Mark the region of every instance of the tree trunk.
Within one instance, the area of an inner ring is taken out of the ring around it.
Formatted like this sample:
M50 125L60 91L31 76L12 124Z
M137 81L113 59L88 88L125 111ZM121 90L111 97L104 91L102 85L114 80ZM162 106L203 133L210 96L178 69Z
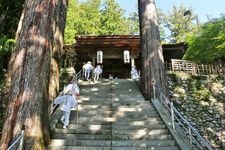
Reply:
M24 149L44 149L44 146L48 144L49 140L49 135L48 131L49 125L48 111L49 95L48 91L49 87L50 71L50 66L52 54L60 48L62 43L58 42L58 38L62 36L61 30L64 30L64 25L59 24L61 19L65 20L65 12L67 8L67 0L26 0L20 22L18 27L16 41L16 47L12 54L9 65L8 80L10 87L8 106L6 112L6 116L2 134L0 149L5 149L19 136L22 126L25 125L25 140ZM57 12L61 12L59 17ZM56 29L60 27L60 30Z
M61 54L62 54L63 46L63 39L64 31L66 20L66 7L63 7L65 2L61 0L58 0L58 4L55 9L54 16L55 22L53 26L54 38L54 44L51 63L50 81L49 86L49 99L52 100L58 95L59 89L60 68L60 61L62 57Z
M142 66L141 71L142 91L145 97L149 99L154 96L153 95L153 85L152 81L154 81L157 87L157 89L160 89L167 97L167 85L165 72L164 61L162 52L162 48L160 42L160 38L157 19L157 15L155 5L155 0L138 0L139 10L140 25L141 47L141 54Z

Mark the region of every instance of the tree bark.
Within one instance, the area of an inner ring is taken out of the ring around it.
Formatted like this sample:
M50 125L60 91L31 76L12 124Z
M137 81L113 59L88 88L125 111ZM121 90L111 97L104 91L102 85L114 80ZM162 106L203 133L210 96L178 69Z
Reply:
M65 20L65 12L67 8L67 0L26 0L20 22L17 30L16 43L16 47L12 54L9 65L8 74L8 82L10 86L8 105L6 112L5 121L2 134L0 149L5 149L19 136L22 126L25 125L25 140L24 149L44 149L44 146L48 144L49 140L49 135L48 131L49 125L48 111L49 95L50 66L52 54L60 48L62 47L62 42L58 42L58 38L62 36L61 30L64 30L64 24L61 25ZM57 12L61 12L59 17ZM61 18L64 21L60 22ZM56 29L60 27L60 30Z
M138 0L139 10L140 29L141 43L141 56L142 64L141 71L142 91L145 97L149 99L154 96L153 95L153 80L156 85L158 90L159 88L167 97L167 84L165 72L164 61L162 52L162 48L160 42L160 38L158 26L156 9L155 4L155 0Z
M49 99L52 100L58 95L59 89L60 68L60 64L63 63L60 61L62 57L63 43L63 39L64 31L66 20L66 12L67 8L66 7L62 7L66 1L58 0L58 6L57 4L54 12L54 16L55 22L53 26L54 38L54 42L52 55L51 64L50 80L49 87Z

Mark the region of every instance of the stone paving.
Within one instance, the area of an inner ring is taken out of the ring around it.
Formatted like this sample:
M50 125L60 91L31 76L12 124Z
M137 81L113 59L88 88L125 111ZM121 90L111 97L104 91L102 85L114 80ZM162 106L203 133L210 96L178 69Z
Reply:
M62 129L62 125L58 122L55 127L52 136L51 142L48 148L54 150L68 150L72 149L81 150L122 150L175 150L179 149L171 135L152 104L144 99L135 82L127 79L120 79L108 80L106 79L96 83L87 81L83 82L78 82L81 90L79 98L79 104L78 111L79 109L78 126L77 123L76 109L71 112L70 124L68 129Z

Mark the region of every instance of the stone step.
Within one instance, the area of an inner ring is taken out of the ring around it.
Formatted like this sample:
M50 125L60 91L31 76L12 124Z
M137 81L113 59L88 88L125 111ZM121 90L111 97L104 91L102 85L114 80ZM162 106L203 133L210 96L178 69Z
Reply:
M177 150L179 149L175 146L165 147L153 147L155 146L149 147L101 147L85 146L49 146L48 150Z
M148 112L155 112L157 111L153 108L141 108L143 109L137 108L122 107L118 107L106 106L105 107L101 106L102 107L98 106L97 107L95 106L78 106L78 111L81 112L86 112L92 114L105 113L103 114L107 113L110 114L115 113L113 114L118 113L144 113L148 114ZM71 113L76 112L76 108L71 110ZM84 107L89 107L89 108L91 107L92 109L88 109ZM104 109L101 109L102 108Z
M94 104L90 105L92 104L86 105L88 104L83 105L79 104L78 107L79 110L83 110L84 109L90 110L94 109L95 110L100 110L98 109L103 110L109 110L110 111L111 110L111 106L109 105L100 105Z
M144 128L146 129L139 129L133 130L135 129L131 130L112 130L112 134L115 135L133 135L137 136L135 135L139 136L142 135L140 136L145 135L158 135L163 134L167 134L170 132L166 129L150 129Z
M83 110L78 110L80 115L81 113L86 114L93 114L91 115L100 114L108 114L109 115L113 113L113 111L109 110L105 110L107 111L99 109L93 110L87 110L89 109L85 110L87 109L81 109ZM72 110L71 113L71 115L76 115L77 111L76 113L76 110Z
M68 139L83 140L111 140L112 138L113 137L109 134L110 135L95 134L96 135L92 134L73 134L63 133L57 132L59 133L54 133L52 137L52 139Z
M119 123L123 124L126 123L128 124L133 122L134 121L144 121L145 123L156 122L160 121L162 119L156 116L149 118L144 118L140 117L142 116L133 118L117 117L106 117L102 118L102 117L95 116L93 117L78 117L78 120L79 124L91 124L89 123L94 124L101 124L105 122L110 122L116 124L121 124ZM72 124L76 124L77 120L76 118L71 117L70 123Z
M68 139L85 140L144 140L142 139L149 140L171 140L172 138L172 136L168 134L150 135L111 135L95 134L97 135L89 134L74 134L62 133L58 132L60 133L54 133L52 137L52 139Z
M100 118L98 118L94 119L96 118L84 117L79 117L78 122L78 124L98 124L105 125L118 124L116 125L121 124L131 125L134 124L144 124L148 125L157 124L161 124L163 123L161 119L162 118L157 117L145 119L138 118L134 119L135 118L130 119L126 118L127 119L123 118L120 118L118 119L114 117ZM77 122L77 120L76 119L72 119L71 121L70 119L70 124L76 124Z
M80 107L81 106L87 106L85 105L92 107L92 108L94 107L98 107L103 106L103 107L107 106L116 107L124 107L139 108L150 108L150 109L154 108L153 106L148 103L139 103L135 102L131 103L133 102L128 103L112 102L104 102L106 101L96 102L98 103L94 102L90 103L91 102L84 102L78 101Z
M140 107L140 105L132 104L125 104L127 105L121 104L116 104L114 103L110 104L112 103L106 104L85 104L79 103L79 106L77 107L81 108L86 109L84 108L89 109L98 108L96 109L109 108L124 109L132 110L135 109L143 110L143 111L147 109L151 110L155 108L154 107L150 105L143 104L142 106L142 103Z
M88 104L102 104L100 103L104 104L113 103L125 105L130 104L152 104L148 101L142 100L126 100L122 99L124 100L113 99L109 98L110 99L105 98L107 97L103 98L102 97L95 100L93 100L93 97L88 98L87 96L79 96L78 101L79 103Z
M148 128L140 129L127 129L123 130L119 129L112 129L114 130L108 129L104 129L98 128L100 129L95 128L91 129L83 128L79 128L79 130L75 129L69 129L71 128L66 129L60 128L56 128L54 129L55 133L60 133L77 134L99 134L104 135L108 134L119 135L130 135L130 136L134 135L140 137L138 136L147 135L153 135L168 134L169 132L168 130L163 128L161 129L146 129Z
M149 135L145 135L137 134L135 135L112 135L112 139L115 140L171 140L172 138L173 137L169 134L161 134Z
M128 107L124 107L120 106L122 107L105 106L92 106L88 105L90 106L84 105L86 106L80 106L80 104L78 107L78 111L83 113L88 112L92 112L92 114L98 114L98 112L107 113L114 113L114 114L119 112L119 113L123 112L126 113L124 112L137 113L144 113L148 114L148 112L156 112L154 108L136 108ZM70 113L76 112L76 108Z
M79 121L78 124L78 126L96 126L94 125L101 126L108 126L106 125L111 126L118 126L122 128L136 128L150 126L151 129L151 126L161 127L163 125L165 126L163 121L161 120L154 120L152 121L130 121L129 123L127 122L113 122L115 123L104 121L96 121L88 122L88 125L86 120L86 123L84 120L83 122ZM76 126L77 126L76 121L77 120L71 120L69 126L69 127L71 126L72 128ZM61 121L59 121L57 125L55 126L60 128L62 125Z
M84 129L77 130L75 129L67 129L59 128L55 128L54 131L55 133L59 133L72 134L84 134L99 135L108 135L106 134L110 135L111 134L111 130L109 128L108 130L106 129L93 130L92 128L92 130Z
M138 97L135 95L129 95L129 93L121 93L121 96L118 96L112 97L112 100L118 101L122 100L121 101L124 99L128 99L131 103L133 100L133 102L142 100L143 98L142 97Z
M77 124L77 110L72 110L71 112L70 123L67 129L63 129L60 120L56 124L51 138L51 142L48 148L50 150L74 150L72 149L81 150L179 150L172 136L153 106L149 101L145 101L143 97L134 82L130 82L127 80L109 80L106 82L98 83L86 82L82 83L83 85L79 86L81 90L78 101L79 103L78 107L79 112L78 125Z
M127 124L113 125L115 124L111 125L106 125L90 124L83 124L79 125L73 124L69 124L69 125L67 129L74 129L78 130L82 129L97 130L101 129L106 130L111 130L109 129L116 130L132 130L149 129L165 129L166 127L166 125L162 124L143 125L132 125L128 126ZM56 125L56 128L61 128L64 126L60 123Z
M108 147L112 146L113 147L164 147L175 146L175 141L173 140L85 140L67 139L52 139L50 145L48 146L93 146L104 147L104 146Z
M131 113L127 112L123 113L125 112L115 112L115 114L111 114L109 113L107 114L103 112L99 113L95 113L91 112L91 113L83 111L78 111L78 118L79 117L89 117L100 118L109 117L111 116L116 118L120 117L119 118L123 117L126 118L141 118L145 119L147 118L159 116L157 112L156 111L142 112L133 113L133 112ZM71 120L76 118L77 116L77 112L75 112L73 111L70 116Z

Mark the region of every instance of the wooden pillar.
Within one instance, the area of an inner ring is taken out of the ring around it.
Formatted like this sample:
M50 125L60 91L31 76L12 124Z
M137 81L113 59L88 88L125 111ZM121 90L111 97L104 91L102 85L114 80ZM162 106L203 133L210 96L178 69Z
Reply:
M153 86L152 81L154 80L155 83L158 89L167 96L167 82L165 76L165 70L163 57L161 44L160 43L160 38L158 26L157 16L155 4L155 0L138 0L139 17L140 23L140 27L141 49L141 59L142 63L141 68L142 71L141 76L142 86L141 84L142 91L145 97L149 99L154 96L153 95Z
M135 58L133 57L131 57L131 67L135 65Z
M131 67L135 65L135 57L134 59L135 55L134 57L134 52L132 48L131 49Z
M97 51L95 51L92 55L92 64L94 68L96 65L96 59Z

